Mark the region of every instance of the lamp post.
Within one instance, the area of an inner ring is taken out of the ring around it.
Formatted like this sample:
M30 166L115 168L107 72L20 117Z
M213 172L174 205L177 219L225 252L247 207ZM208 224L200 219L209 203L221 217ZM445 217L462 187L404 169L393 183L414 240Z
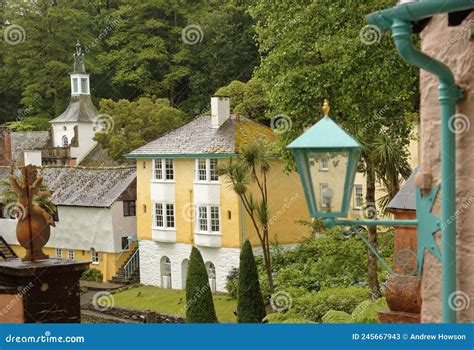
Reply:
M350 135L329 118L329 103L325 99L323 107L323 118L286 147L293 151L297 167L303 186L310 215L314 218L322 218L326 227L343 226L349 226L354 230L389 272L394 273L391 269L356 227L363 226L417 226L417 266L416 273L420 276L425 250L430 251L436 258L441 259L441 254L433 234L440 230L440 219L431 213L440 186L434 187L429 193L423 196L420 189L416 189L416 202L417 218L409 220L380 220L376 219L364 220L341 220L337 218L347 217L357 166L363 147ZM449 301L443 299L444 303Z

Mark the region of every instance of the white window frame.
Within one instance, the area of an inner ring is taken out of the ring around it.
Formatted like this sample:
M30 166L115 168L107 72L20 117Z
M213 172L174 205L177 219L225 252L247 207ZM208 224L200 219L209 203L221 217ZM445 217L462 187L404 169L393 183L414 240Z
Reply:
M79 92L79 79L77 78L72 78L72 93L74 94L78 94Z
M211 205L201 204L196 206L195 224L195 228L196 233L213 234L221 234L221 225L222 227L221 219L220 206L216 205ZM217 219L213 218L211 214L212 212L212 208L217 208ZM201 227L201 220L205 220L206 229L204 231ZM215 224L215 220L217 220L218 232L213 229L216 225ZM201 209L205 208L205 215L201 215Z
M354 184L354 201L353 208L356 209L362 209L363 207L363 205L358 206L357 195L357 189L360 189L361 191L361 197L363 202L363 185L358 184Z
M175 182L175 172L174 159L168 158L161 158L159 159L153 159L152 174L152 181L157 182L167 182L171 183ZM167 170L171 170L172 177L171 179L167 179L168 175ZM167 166L171 161L172 168L167 168Z
M209 159L198 158L195 162L195 182L198 183L219 183L218 164L218 158L207 158ZM216 172L217 178L213 179L211 179L211 161L213 162L217 162L215 170ZM205 173L205 179L201 179L201 175L203 174L203 169ZM203 168L199 166L203 164L203 161L205 165L204 168Z
M90 253L91 255L91 260L92 264L99 264L99 252L94 249L91 249Z
M319 166L319 170L323 172L325 172L329 171L329 158L327 157L323 157L320 159Z
M176 230L176 207L175 203L167 202L153 202L153 221L152 225L153 229L164 230ZM163 226L157 226L157 210L159 204L161 207L161 214L162 218ZM172 220L169 220L171 215L168 215L169 206L173 206L172 212ZM170 221L173 221L173 226L170 226Z
M68 259L70 260L74 260L74 250L70 249L68 251Z
M60 248L56 248L55 250L55 254L56 258L62 258L62 249Z

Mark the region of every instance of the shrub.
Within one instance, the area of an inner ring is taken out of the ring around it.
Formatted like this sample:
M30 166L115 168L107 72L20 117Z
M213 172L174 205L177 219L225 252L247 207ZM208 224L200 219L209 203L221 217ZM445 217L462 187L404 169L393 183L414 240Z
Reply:
M81 279L86 281L101 282L103 281L103 275L100 270L92 268L83 272Z
M217 319L207 273L201 254L197 248L193 246L189 261L186 283L186 323L217 323Z
M239 276L238 283L237 314L238 323L261 323L266 315L265 305L262 296L256 264L250 243L247 239L242 248L240 256Z
M236 299L237 298L238 282L239 270L238 268L235 268L231 269L226 278L226 288L230 296Z
M277 246L272 248L272 265L275 275L275 283L279 289L286 290L293 287L302 288L310 292L331 288L357 285L362 282L367 282L367 248L362 240L356 235L344 235L340 229L325 230L315 237L309 238L298 244L295 249L287 250ZM391 261L393 249L393 236L390 232L379 236L379 251L382 256ZM389 275L380 267L380 279L382 283ZM258 256L259 270L264 271L262 259Z
M351 323L352 318L350 314L343 311L329 310L322 318L322 322L325 323Z
M363 302L356 307L352 313L352 323L380 323L378 316L378 311L384 310L388 308L385 298L380 298L374 301L368 300Z
M302 316L295 313L289 312L285 313L275 312L270 314L265 317L264 322L271 323L304 323L302 324L310 323L314 323L303 318Z
M368 288L354 287L349 287L347 288L336 288L328 289L317 292L306 293L306 294L293 298L293 311L299 314L310 321L321 322L323 316L330 310L343 311L350 314L356 307L359 304L363 301L370 298L370 292Z

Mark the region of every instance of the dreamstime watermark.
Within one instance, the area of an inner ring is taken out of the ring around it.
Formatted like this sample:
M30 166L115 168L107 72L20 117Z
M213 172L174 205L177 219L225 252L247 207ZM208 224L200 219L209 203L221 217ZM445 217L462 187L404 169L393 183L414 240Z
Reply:
M94 118L93 122L93 126L96 132L106 133L110 133L114 128L115 123L113 117L107 114L99 114L98 116Z
M24 296L30 292L30 291L34 286L33 282L30 281L27 285L22 287L18 287L18 293L14 295L8 303L2 305L3 307L0 311L0 317L2 317L6 315L10 310L14 308L17 303L21 301L23 297Z
M412 250L408 248L405 248L398 250L395 256L394 261L397 271L396 276L412 276L416 274L417 270L417 254Z
M190 45L194 45L202 42L204 38L204 33L200 25L192 24L187 26L182 30L181 34L182 40L185 44Z
M367 45L371 45L380 42L380 41L382 37L382 33L380 28L374 25L366 25L361 29L359 33L359 37L362 42Z
M88 53L94 48L98 46L100 42L106 38L114 31L115 31L121 21L123 20L120 15L118 17L112 18L109 17L106 21L106 26L99 34L90 44L85 47L85 52Z
M459 311L466 310L469 308L470 304L470 298L467 293L464 292L460 290L459 290L450 294L448 298L448 307L454 311Z
M291 295L288 292L284 291L279 291L271 295L270 303L273 310L279 312L285 312L291 309L293 303Z
M272 117L270 122L270 126L273 131L278 134L282 134L291 130L292 126L292 121L290 117L288 115L284 114L279 114Z
M440 54L441 55L445 54L449 49L451 46L460 41L464 38L468 38L468 35L470 35L471 31L474 30L474 19L470 19L470 20L460 26L460 29L455 31L451 36L447 43L446 43L442 46L438 48L433 49L429 54L431 56Z
M455 213L450 216L447 220L441 223L440 228L442 230L444 230L456 220L467 208L471 206L474 201L474 196L470 196L466 201L464 201L458 209L456 209Z
M460 113L458 113L451 116L448 121L448 126L449 130L455 134L462 134L469 130L470 128L470 122L469 118L465 115Z
M193 294L192 298L189 300L187 300L185 305L180 311L178 314L185 314L187 309L193 305L209 290L210 290L210 286L208 285L204 285L206 286L201 287L197 292Z
M360 219L372 219L372 220L377 218L379 213L377 209L376 204L375 202L367 202L359 211L359 215Z
M8 44L13 45L17 45L25 41L26 39L26 33L25 29L21 26L16 24L12 24L5 28L3 37L5 42Z
M3 217L14 220L22 220L26 217L27 213L26 208L21 204L16 202L12 202L4 206L3 211Z
M268 226L278 221L280 217L282 217L300 197L300 195L298 192L289 198L290 199L286 198L284 199L284 203L281 208L276 211L269 219L267 224Z
M109 292L107 291L101 291L96 293L95 293L92 300L92 304L93 306L96 310L101 312L109 310L113 308L115 304L114 296Z
M183 219L187 222L193 222L194 214L193 216L194 210L194 206L190 203L186 203L182 208L181 212Z

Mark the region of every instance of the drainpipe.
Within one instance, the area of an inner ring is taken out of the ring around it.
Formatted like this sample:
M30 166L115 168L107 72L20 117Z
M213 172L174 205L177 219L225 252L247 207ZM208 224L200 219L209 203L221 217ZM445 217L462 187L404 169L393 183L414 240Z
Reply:
M439 98L441 117L441 186L442 190L441 207L441 221L442 263L441 277L442 281L442 323L456 323L456 311L449 307L449 298L456 290L456 224L455 220L456 200L455 165L455 136L449 127L450 120L455 114L457 101L463 97L461 90L456 86L453 73L446 65L423 53L414 48L411 39L413 22L441 13L464 10L474 7L473 3L469 0L457 0L453 1L437 0L422 0L402 4L391 9L383 10L367 16L369 24L392 30L392 36L399 54L405 61L438 77L439 81Z

